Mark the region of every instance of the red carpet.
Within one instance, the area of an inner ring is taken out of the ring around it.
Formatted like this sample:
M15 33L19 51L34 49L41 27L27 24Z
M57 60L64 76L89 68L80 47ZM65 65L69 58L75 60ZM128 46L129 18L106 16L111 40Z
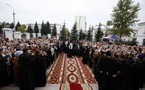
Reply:
M73 84L67 83L66 84L62 84L60 85L60 89L58 90L94 90L87 84L79 84L71 83Z
M70 90L83 90L80 84L70 84Z
M66 90L64 89L67 85L68 90L85 90L82 88L90 88L86 90L91 90L89 84L94 84L96 83L96 79L95 81L94 76L88 66L83 64L81 58L73 57L74 58L69 58L65 55L67 54L61 54L56 61L51 70L48 77L47 82L50 84L61 84L61 88L64 88L59 90Z

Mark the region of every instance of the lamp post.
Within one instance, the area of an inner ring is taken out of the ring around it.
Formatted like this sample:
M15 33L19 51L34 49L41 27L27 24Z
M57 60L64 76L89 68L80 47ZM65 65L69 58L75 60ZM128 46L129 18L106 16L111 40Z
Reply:
M5 4L8 6L13 9L13 22L14 26L13 30L15 31L15 13L16 15L14 8L8 4Z

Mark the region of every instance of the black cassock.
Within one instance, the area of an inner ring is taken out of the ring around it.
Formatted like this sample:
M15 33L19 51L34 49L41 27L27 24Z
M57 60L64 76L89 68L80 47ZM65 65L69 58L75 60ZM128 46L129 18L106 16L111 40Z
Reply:
M0 87L5 86L7 86L9 83L7 72L7 68L6 70L7 66L6 68L6 62L5 58L1 55L0 56Z
M97 68L98 62L99 61L101 56L96 56L94 59L93 68L94 66L93 70L94 76L95 74L95 78L97 81L97 74L98 66Z
M47 53L47 58L46 63L46 67L47 69L50 65L51 64L53 63L52 58L51 52L50 48L49 48L46 53Z
M34 90L35 86L34 73L34 61L31 56L27 53L23 53L20 57L19 59L20 67L20 85L19 86L20 90Z
M114 81L112 76L113 74L114 64L115 64L113 59L111 58L105 57L107 56L102 56L100 59L96 68L97 72L96 70L96 75L95 75L98 82L99 88L99 90L114 90Z
M145 71L144 66L142 62L143 61L138 61L140 62L136 62L132 65L132 69L131 72L132 70L131 74L131 78L132 76L131 81L131 88L134 90L139 90L139 88L143 88L144 78L144 69Z
M46 69L45 62L46 60L44 56L36 55L35 58L35 66L36 64L35 69L35 82L36 86L41 87L45 86L46 84Z
M119 67L118 65L118 71L119 73L117 75L116 88L118 90L129 90L130 86L131 72L131 66L127 60L123 60L125 61L119 61L119 65L118 63Z
M94 50L95 49L91 48L91 53L89 59L89 67L92 68L93 66L93 60Z
M85 50L85 46L84 48L81 44L80 47L80 49L79 56L83 57L83 54Z
M90 51L88 47L86 47L83 53L83 59L82 60L83 64L87 64L89 60L89 51Z

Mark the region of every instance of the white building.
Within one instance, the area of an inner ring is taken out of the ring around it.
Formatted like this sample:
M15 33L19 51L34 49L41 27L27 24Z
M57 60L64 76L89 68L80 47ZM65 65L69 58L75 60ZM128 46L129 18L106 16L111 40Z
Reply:
M9 40L13 40L14 38L13 30L10 28L3 28L2 31L3 29L4 38L8 38Z
M21 39L22 37L22 33L17 31L18 32L13 32L14 34L14 38L17 39Z
M141 22L143 23L139 23L137 27L137 31L138 29L137 33L136 38L137 36L138 45L145 45L145 22Z
M86 25L87 25L86 21L86 17L82 16L76 16L75 19L75 21L77 25L77 29L78 31L82 30L86 30Z

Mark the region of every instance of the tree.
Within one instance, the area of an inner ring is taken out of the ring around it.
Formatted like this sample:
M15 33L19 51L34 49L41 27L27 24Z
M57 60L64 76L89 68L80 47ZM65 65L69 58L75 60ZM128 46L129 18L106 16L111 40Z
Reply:
M54 24L52 31L52 36L56 37L57 33L57 31L56 24Z
M3 25L5 26L3 27L10 28L10 22L9 24L8 22Z
M83 35L82 28L79 33L79 40L83 40Z
M15 30L18 31L18 27L22 26L21 25L19 22L19 20L15 27Z
M0 25L0 34L2 34L2 25Z
M44 21L42 21L41 28L41 32L42 36L47 35L46 33L45 35L45 26Z
M2 34L3 33L2 28L4 28L5 22L3 22L0 26L0 34Z
M0 24L0 34L2 34L3 33L2 28L5 28L5 22L3 22L1 26Z
M33 28L32 30L31 24L30 24L27 29L27 32L32 33L33 33Z
M70 33L68 29L66 27L66 39L69 39L70 37Z
M106 25L109 26L113 25L113 23L110 19L109 21L107 21Z
M2 23L2 28L5 28L5 22Z
M47 21L45 25L45 32L44 30L45 34L44 32L45 35L50 34L51 34L51 31L49 22Z
M95 39L98 43L100 41L103 36L103 32L101 30L101 23L99 23L98 29L95 35Z
M38 36L39 30L37 22L36 22L34 27L34 31L36 34L36 39Z
M92 39L91 28L89 28L87 36L87 40L92 41Z
M77 23L75 23L71 31L71 39L73 40L77 40L78 36L77 31Z
M14 27L14 25L15 24L11 23L9 28L13 29Z
M84 33L82 33L82 40L86 40L87 35Z
M31 33L30 34L31 39L33 37L32 32L33 34L33 28L32 30L31 24L30 24L27 29L27 32Z
M17 31L23 32L22 33L26 31L26 27L23 25L22 25L18 27Z
M66 35L67 33L66 34L65 22L64 24L61 31L60 32L60 40L65 40L66 39Z
M126 36L130 37L130 36L133 31L133 29L129 27L139 20L137 19L138 15L138 11L140 10L139 5L139 3L135 4L134 3L132 0L119 0L119 1L116 7L114 8L112 16L113 28L109 30L111 34L115 34L119 36L121 38L122 36Z

